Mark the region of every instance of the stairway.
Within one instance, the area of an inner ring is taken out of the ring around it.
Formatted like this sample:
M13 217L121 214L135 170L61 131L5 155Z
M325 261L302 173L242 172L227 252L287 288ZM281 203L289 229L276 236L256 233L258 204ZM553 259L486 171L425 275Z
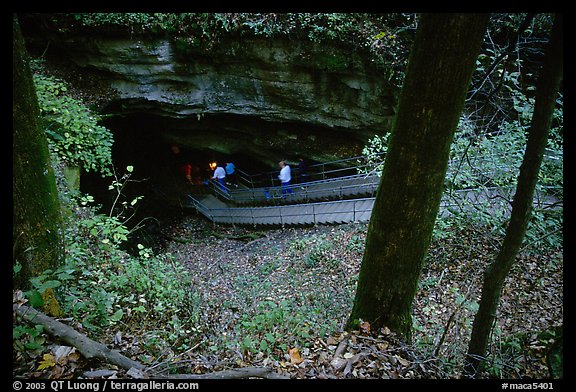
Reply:
M331 224L337 224L353 222L366 222L370 220L375 197L288 205L268 206L234 207L220 200L212 194L200 196L187 195L190 202L189 206L194 208L214 223L269 226ZM511 188L492 188L490 189L473 189L445 192L441 203L439 217L445 217L463 207L470 210L474 206L493 199L509 199L511 195ZM540 208L554 207L556 205L561 206L562 202L552 196L536 193L534 199L534 205Z
M332 178L324 178L324 174L329 172L322 172L323 180L291 185L294 193L283 197L281 187L266 187L222 190L219 186L213 186L211 194L195 195L188 195L184 206L193 208L215 223L270 226L330 224L338 224L350 222L366 222L370 220L380 179L376 174L358 174ZM488 202L488 208L484 213L490 213L497 210L497 201L508 203L508 212L515 187L480 187L475 189L446 190L443 195L439 214L440 218L459 212L469 212ZM535 192L534 205L540 208L557 208L563 205L562 200L546 192ZM266 205L273 203L277 205Z
M315 181L291 185L293 193L283 197L281 186L271 187L249 188L239 189L229 188L224 191L217 185L210 183L213 191L223 199L239 205L284 204L290 204L323 200L330 200L357 197L362 197L375 196L379 184L380 178L374 174L369 175L361 174L349 176Z
M374 198L366 198L290 205L251 207L229 207L212 195L208 195L201 197L188 196L192 205L196 210L215 223L261 225L302 225L325 224L336 224L350 222L364 222L370 219Z

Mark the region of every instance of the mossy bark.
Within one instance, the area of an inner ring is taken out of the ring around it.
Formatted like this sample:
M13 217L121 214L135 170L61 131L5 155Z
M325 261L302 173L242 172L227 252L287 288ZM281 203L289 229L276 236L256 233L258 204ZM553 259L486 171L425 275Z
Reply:
M475 374L485 355L505 279L512 267L524 239L527 227L531 216L534 192L538 179L538 175L546 146L563 72L563 23L561 14L556 16L551 37L547 51L546 57L536 89L535 104L532 120L528 133L528 139L518 178L516 191L512 205L512 212L503 243L497 256L485 273L479 309L475 317L468 352L466 371L471 375Z
M63 256L60 209L54 173L51 165L46 137L39 124L40 113L27 54L16 16L13 16L13 264L19 263L23 268L14 280L14 287L27 288L29 284L29 278L41 274L46 268L56 268Z
M360 319L370 322L373 328L387 326L410 341L412 324L411 312L424 257L428 248L441 199L451 144L459 119L488 21L488 15L468 14L423 14L421 19L411 53L381 180L367 234L365 253L362 262L354 305L348 324L352 329Z

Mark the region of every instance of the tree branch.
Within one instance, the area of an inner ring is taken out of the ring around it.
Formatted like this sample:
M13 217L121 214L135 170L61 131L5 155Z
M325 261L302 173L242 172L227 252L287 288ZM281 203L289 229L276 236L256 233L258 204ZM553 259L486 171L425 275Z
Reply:
M148 378L152 377L172 379L241 379L254 377L272 379L288 379L288 376L276 373L273 369L265 367L250 367L235 369L231 369L203 374L172 374L165 376L158 374L149 374L145 372L146 366L123 355L119 351L110 349L105 345L91 339L85 335L37 310L24 305L13 304L13 310L26 321L33 324L38 324L43 326L46 332L68 344L77 348L80 353L87 359L99 359L118 366L129 371L129 373L138 378Z
M34 309L24 305L13 305L13 310L25 320L30 323L42 325L46 332L77 348L82 355L88 359L100 359L128 370L133 367L137 369L145 369L144 365L125 356L116 350L113 350L104 345L89 338L85 335L78 332L69 326L58 321Z

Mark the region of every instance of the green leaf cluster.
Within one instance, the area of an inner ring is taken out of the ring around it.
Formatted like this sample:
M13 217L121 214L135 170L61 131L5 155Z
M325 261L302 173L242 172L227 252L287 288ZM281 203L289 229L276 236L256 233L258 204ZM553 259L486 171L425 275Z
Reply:
M199 298L192 285L192 278L188 270L181 264L175 262L170 254L157 255L150 249L138 243L136 256L121 250L129 237L129 231L117 217L99 214L100 207L93 205L94 199L89 194L63 198L64 218L65 261L57 270L48 270L32 280L32 289L24 293L30 305L40 309L44 306L43 295L48 289L52 291L65 316L73 318L97 340L99 335L106 333L112 328L136 334L142 331L147 331L142 341L143 345L149 348L152 355L159 355L168 347L176 351L186 349L201 340L200 307ZM13 331L28 345L19 345L20 349L30 351L30 344L40 343L41 336L24 326ZM56 156L56 172L62 177L61 167ZM65 184L59 184L61 197L66 190ZM13 273L20 272L17 265Z
M76 318L87 328L95 332L120 322L135 329L147 328L154 332L157 325L172 325L171 329L157 333L154 337L173 344L195 339L187 333L197 325L199 318L198 309L198 301L191 286L191 276L183 266L174 262L170 254L156 256L152 250L138 244L139 253L136 257L121 250L121 246L127 239L128 231L116 218L96 213L97 209L87 204L79 208L79 215L85 217L76 225L69 225L66 231L66 264L58 272L61 281L64 273L72 278L66 279L58 289L61 304L66 313Z
M284 300L279 303L269 300L265 300L258 303L255 314L242 316L240 323L242 335L240 347L242 351L256 353L260 351L266 354L270 354L277 350L281 353L287 352L289 347L306 345L311 336L311 326L303 313L299 311L298 306L289 300Z
M111 132L103 126L98 124L100 118L89 110L84 104L70 96L65 83L56 78L36 72L34 79L38 100L45 129L51 148L64 161L70 166L80 167L87 171L94 171L106 175L111 175L110 167L112 163L111 150L113 143L113 137Z

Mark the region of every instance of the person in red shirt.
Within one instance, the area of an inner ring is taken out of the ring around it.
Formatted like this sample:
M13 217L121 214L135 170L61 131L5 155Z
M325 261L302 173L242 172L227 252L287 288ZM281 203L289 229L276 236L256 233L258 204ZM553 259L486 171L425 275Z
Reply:
M186 159L179 146L175 145L172 145L171 148L173 158L178 168L178 172L185 178L188 183L192 183L192 165Z

